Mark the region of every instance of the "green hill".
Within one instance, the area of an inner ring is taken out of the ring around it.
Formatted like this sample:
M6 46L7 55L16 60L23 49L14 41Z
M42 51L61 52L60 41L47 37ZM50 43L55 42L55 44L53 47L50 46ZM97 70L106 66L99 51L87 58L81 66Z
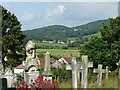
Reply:
M36 41L40 41L40 42L44 40L48 41L49 40L53 41L54 40L59 40L67 42L68 38L72 38L76 37L80 39L78 40L81 40L81 44L84 40L83 36L84 38L85 36L94 34L98 33L100 28L103 22L104 23L108 24L109 23L108 20L99 20L97 21L91 22L83 25L72 27L68 27L61 25L55 25L39 28L38 28L31 30L23 31L23 34L26 36L25 41L25 42L31 39Z

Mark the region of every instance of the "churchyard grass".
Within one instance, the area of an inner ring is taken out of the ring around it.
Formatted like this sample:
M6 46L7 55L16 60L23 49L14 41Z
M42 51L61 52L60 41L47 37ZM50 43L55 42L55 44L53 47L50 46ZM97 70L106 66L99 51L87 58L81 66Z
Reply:
M108 80L104 79L103 80L102 84L102 88L118 88L118 81L117 76L115 77L110 77ZM67 81L63 83L61 83L63 82L59 83L59 87L57 88L71 88L72 86L72 82L71 81ZM88 88L98 88L98 86L97 81L88 81ZM78 83L78 88L81 88L81 82Z

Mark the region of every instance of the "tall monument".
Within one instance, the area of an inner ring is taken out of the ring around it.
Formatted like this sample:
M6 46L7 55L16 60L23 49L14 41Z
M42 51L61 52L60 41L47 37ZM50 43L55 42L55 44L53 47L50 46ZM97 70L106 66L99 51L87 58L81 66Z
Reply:
M25 61L23 61L22 66L23 64L24 72L24 79L28 85L29 83L30 85L31 79L34 80L39 76L39 71L37 71L38 67L38 65L37 61L35 57L36 56L35 53L35 42L34 42L30 40L30 41L27 42L26 47L26 54L27 56Z
M45 58L45 63L44 72L42 74L44 77L44 79L51 80L52 82L52 77L53 73L51 71L50 60L50 56L49 52L47 52Z

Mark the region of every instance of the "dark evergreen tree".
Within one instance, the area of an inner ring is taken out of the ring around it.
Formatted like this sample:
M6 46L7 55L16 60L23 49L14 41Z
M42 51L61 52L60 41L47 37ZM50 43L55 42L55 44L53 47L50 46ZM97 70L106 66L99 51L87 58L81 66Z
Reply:
M18 20L16 16L7 10L3 7L1 7L2 9L2 53L3 57L2 59L4 62L4 57L7 56L8 60L6 64L8 65L6 66L11 66L13 67L20 64L23 59L23 55L24 51L23 46L23 39L26 37L21 33L23 32L19 30L21 30L21 24Z

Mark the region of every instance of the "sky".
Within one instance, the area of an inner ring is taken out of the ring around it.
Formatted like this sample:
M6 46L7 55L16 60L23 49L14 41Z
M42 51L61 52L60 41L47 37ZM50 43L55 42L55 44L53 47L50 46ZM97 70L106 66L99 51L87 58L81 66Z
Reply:
M2 5L3 6L12 13L14 13L17 17L20 22L21 22L22 26L22 30L31 30L37 28L44 27L42 26L57 25L64 25L70 27L71 27L88 23L93 21L106 19L111 18L118 16L118 3L117 1L115 2L3 2L1 3Z

